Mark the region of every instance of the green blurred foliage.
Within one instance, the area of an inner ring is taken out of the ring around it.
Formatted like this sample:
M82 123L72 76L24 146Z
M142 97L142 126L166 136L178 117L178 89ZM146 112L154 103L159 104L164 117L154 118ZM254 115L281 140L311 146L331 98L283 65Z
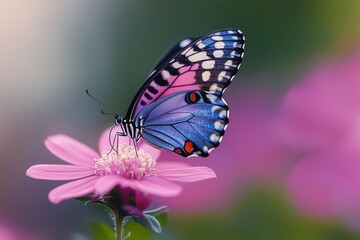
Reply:
M359 34L360 14L360 1L354 0L343 1L325 0L313 1L309 0L295 1L275 0L271 1L253 1L249 0L237 1L225 0L220 2L215 0L199 1L184 0L180 2L160 0L161 1L146 1L129 3L126 16L122 15L115 16L114 22L123 23L114 27L114 56L113 65L114 75L113 82L115 91L121 90L125 95L119 96L128 101L140 86L157 60L173 42L183 37L191 35L196 36L206 34L217 29L233 27L241 29L244 33L246 38L246 45L244 62L239 73L240 84L246 82L246 75L265 74L273 81L264 83L265 79L251 80L251 84L269 84L273 86L279 86L288 85L293 72L312 62L313 58L319 57L335 47L340 42ZM122 90L125 82L127 86L126 90ZM123 102L117 101L125 108Z
M95 222L91 223L91 240L113 240L114 238L114 230L107 224L99 222Z
M210 214L194 216L178 216L171 219L169 224L172 228L173 233L165 231L165 235L157 237L153 239L216 239L273 240L339 240L351 240L360 239L360 233L349 230L334 221L328 220L312 219L298 214L291 205L289 200L282 193L275 189L254 187L246 194L242 197L238 203L233 206L228 206L224 212L214 212Z

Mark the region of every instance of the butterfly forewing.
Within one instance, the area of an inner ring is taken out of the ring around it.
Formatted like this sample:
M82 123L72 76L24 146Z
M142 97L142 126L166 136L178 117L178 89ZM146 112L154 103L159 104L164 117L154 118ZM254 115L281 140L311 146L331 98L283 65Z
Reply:
M167 60L163 59L164 63L156 70L152 73L137 94L132 103L126 115L127 119L134 119L137 114L146 106L162 98L181 91L202 90L221 97L224 90L230 83L233 77L237 72L242 61L244 49L244 35L238 30L230 29L220 30L196 39Z
M195 38L191 37L187 37L182 39L176 43L171 47L168 50L160 59L156 65L154 67L152 71L153 72L160 68L163 65L170 61L173 56L182 49L189 45Z

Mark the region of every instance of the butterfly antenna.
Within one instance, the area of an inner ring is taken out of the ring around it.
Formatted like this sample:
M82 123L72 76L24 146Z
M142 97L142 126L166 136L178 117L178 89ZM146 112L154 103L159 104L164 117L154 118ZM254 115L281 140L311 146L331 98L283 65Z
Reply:
M101 111L102 114L105 115L116 115L115 111L106 105L98 99L92 95L90 94L88 89L85 90L85 91L87 95L100 104L111 111L112 112L107 113L102 110Z
M103 110L102 110L99 112L103 115L117 115L112 112L106 112Z

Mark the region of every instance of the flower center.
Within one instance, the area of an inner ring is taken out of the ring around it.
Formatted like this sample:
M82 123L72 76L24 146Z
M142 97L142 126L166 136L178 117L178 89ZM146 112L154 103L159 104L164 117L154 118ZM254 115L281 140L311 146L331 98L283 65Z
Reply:
M151 155L147 153L142 150L138 150L136 155L135 147L119 144L117 152L113 151L109 153L102 153L100 159L94 159L95 167L95 174L102 176L113 174L120 175L127 178L134 179L140 179L144 177L156 175L156 161L152 159Z

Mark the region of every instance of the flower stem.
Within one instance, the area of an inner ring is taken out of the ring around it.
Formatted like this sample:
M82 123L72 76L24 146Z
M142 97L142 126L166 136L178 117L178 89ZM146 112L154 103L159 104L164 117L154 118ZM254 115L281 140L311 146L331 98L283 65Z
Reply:
M115 229L115 240L125 240L129 238L131 234L130 232L126 232L126 227L129 222L132 221L132 217L131 216L127 216L123 217L118 212L114 211L113 212L113 221L115 226L114 231Z
M115 211L113 211L113 216L115 228L114 227L115 233L115 240L122 240L126 238L123 238L124 227L123 226L123 219L120 214Z

